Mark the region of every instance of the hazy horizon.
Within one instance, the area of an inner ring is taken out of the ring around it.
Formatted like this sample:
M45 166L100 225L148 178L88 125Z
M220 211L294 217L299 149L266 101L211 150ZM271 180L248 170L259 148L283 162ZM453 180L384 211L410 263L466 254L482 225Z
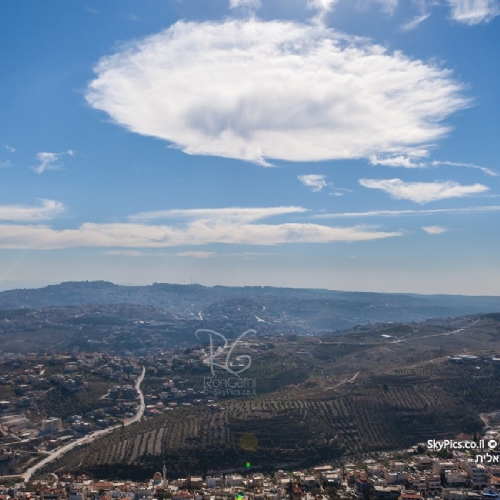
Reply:
M28 280L22 281L0 281L0 292L17 290L22 289L30 289L34 290L70 282L90 282L88 283L103 281L125 287L132 287L151 286L156 283L163 284L194 286L197 285L209 288L216 287L242 288L249 287L262 287L291 289L302 290L321 290L338 292L359 293L378 293L398 295L407 295L436 296L444 295L448 296L481 297L500 297L500 295L489 295L471 294L471 295L455 293L420 293L409 291L383 291L355 289L342 289L319 287L302 287L271 285L245 283L241 285L233 284L206 284L195 282L166 282L128 283L114 282L106 280L73 280L57 282Z

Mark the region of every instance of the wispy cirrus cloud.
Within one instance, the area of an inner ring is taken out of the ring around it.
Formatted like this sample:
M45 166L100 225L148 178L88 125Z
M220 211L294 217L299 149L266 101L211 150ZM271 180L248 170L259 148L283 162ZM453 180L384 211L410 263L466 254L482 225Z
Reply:
M307 0L307 8L317 11L317 15L312 20L321 25L324 24L327 14L332 11L334 7L338 2L340 0Z
M4 144L4 146L8 151L12 153L16 152L16 148L13 147L8 144Z
M307 0L307 4L308 8L313 9L328 11L331 11L336 3L340 0Z
M430 154L427 150L416 150L404 155L381 156L373 155L370 156L370 163L373 165L380 165L398 168L426 168L442 166L446 166L461 167L481 170L484 174L491 176L498 176L498 173L491 169L470 163L460 162L455 162L440 160L435 160L429 161L425 158Z
M406 31L410 31L414 29L427 19L430 17L430 13L425 13L416 16L412 19L406 23L405 23L401 26L401 30Z
M307 0L307 7L310 9L314 9L318 11L319 19L323 20L325 14L332 11L334 8L341 0ZM389 14L393 13L399 4L399 0L375 0L375 3L379 3L383 11Z
M111 250L103 252L103 255L112 256L117 256L134 257L138 257L146 255L145 253L138 250Z
M156 251L151 251L135 250L117 249L119 250L107 250L102 252L103 255L113 257L124 257L133 258L144 257L148 258L153 257L165 257L169 256L169 253Z
M323 188L328 188L329 194L336 196L342 196L348 192L352 192L352 190L344 188L339 188L335 187L333 183L326 181L326 176L321 174L308 174L304 175L298 175L297 177L300 182L305 186L310 188L314 192L319 192L323 190Z
M423 168L427 166L427 164L423 159L428 156L429 152L425 149L409 151L405 154L401 155L387 155L389 156L371 155L369 159L372 165L380 165L392 167L413 168Z
M0 168L8 168L12 166L12 162L11 164L10 160L6 160L4 161L0 161Z
M97 76L89 85L85 96L91 106L106 113L118 124L136 133L164 139L188 154L234 158L266 165L274 159L293 161L315 161L404 155L442 138L451 129L443 122L451 114L470 105L461 85L448 70L407 57L400 52L391 52L369 40L349 36L324 26L281 21L262 21L251 19L243 21L229 20L222 22L179 22L162 32L135 42L113 55L101 59L95 68ZM324 9L330 8L334 2L317 0L314 4Z
M60 162L61 158L67 155L71 156L75 155L73 150L69 150L63 153L43 152L38 152L36 158L40 162L38 166L32 168L37 174L41 174L47 170L59 170L63 168Z
M320 13L320 15L324 13L331 12L336 4L340 1L338 0L307 0L307 8L311 9L316 10Z
M265 252L224 252L202 251L186 251L177 253L176 252L176 256L181 257L199 259L227 258L236 258L246 260L255 260L256 258L268 256L279 256L284 254L280 254Z
M240 8L244 8L251 9L251 10L258 9L261 5L261 4L260 0L229 0L229 7L232 9Z
M298 206L281 206L279 207L235 207L219 208L197 209L179 209L163 210L144 212L130 216L129 220L136 222L143 221L148 221L160 219L187 219L210 220L226 220L238 222L250 222L272 217L290 214L307 213L308 209Z
M374 179L360 179L359 182L361 186L368 188L381 190L389 194L392 198L409 200L417 203L424 204L429 202L452 198L459 198L474 194L482 193L490 189L482 184L466 185L461 185L453 181L435 182L405 182L399 179L376 180Z
M398 168L426 168L442 166L446 166L461 167L481 170L484 174L497 177L499 174L492 169L469 163L438 160L427 161L426 158L430 153L426 150L417 150L404 155L382 156L374 155L370 156L370 163L373 165L380 165Z
M498 173L488 168L469 163L444 161L436 161L436 160L431 163L432 166L446 166L463 167L467 168L478 169L490 176L496 176L500 175Z
M297 177L300 182L305 186L310 188L314 192L319 192L328 185L326 181L326 176L317 174L309 174L305 175L298 175Z
M380 3L384 11L389 14L393 14L397 7L398 7L399 1L400 0L378 0L378 3Z
M180 210L166 211L170 217L177 218L172 224L122 223L86 223L77 228L57 230L45 225L30 225L8 224L0 225L0 248L16 248L47 249L81 247L110 247L131 249L140 248L161 248L181 246L200 246L214 243L236 245L268 246L295 243L314 243L366 241L401 236L401 231L386 232L374 227L359 226L343 227L333 227L319 224L298 222L266 223L256 222L262 218L278 213L283 214L283 209L278 206L279 210L263 209L258 213L253 209L228 209L226 213L221 209L194 210ZM297 211L290 213L301 213Z
M40 205L36 206L22 205L0 205L0 220L34 222L53 219L58 216L64 213L66 209L63 203L54 200L40 199Z
M218 252L206 251L188 251L184 252L180 252L176 254L176 256L181 257L193 258L198 259L209 259L217 257L219 254Z
M487 23L500 14L500 3L496 0L445 0L450 9L450 19L456 22L472 26L482 23ZM431 8L444 4L438 0L412 0L418 7L419 13L399 28L403 31L409 31L414 29L431 16Z
M440 226L424 226L423 225L422 230L431 235L439 235L447 231L448 231L448 229Z
M500 212L500 206L477 206L475 207L445 208L441 209L430 209L414 210L410 209L406 210L374 210L362 212L350 212L330 213L316 214L312 217L320 219L341 218L355 218L378 217L418 216L423 216L440 214L447 215L464 215L488 213Z
M490 21L496 16L500 15L500 3L496 0L448 0L451 8L451 18L455 21L470 25L474 25Z

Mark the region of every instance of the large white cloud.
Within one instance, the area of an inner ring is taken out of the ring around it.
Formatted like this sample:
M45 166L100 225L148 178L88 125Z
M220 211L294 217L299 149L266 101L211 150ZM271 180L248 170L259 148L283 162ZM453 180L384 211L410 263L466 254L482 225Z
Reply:
M490 189L482 184L466 185L461 185L453 181L435 182L405 182L399 179L378 180L370 179L360 179L359 182L363 187L374 189L378 189L384 191L396 199L404 199L423 204L429 202L458 197L459 198L472 194L482 193Z
M114 121L136 133L165 139L188 154L211 155L246 160L266 165L266 159L297 161L361 158L379 154L403 154L435 141L447 133L448 128L442 121L452 113L468 104L461 87L447 70L386 49L367 40L347 36L323 26L276 21L266 22L252 19L245 21L228 20L220 23L196 23L178 22L165 31L138 41L111 56L102 58L94 69L98 76L87 86L86 99L95 108L106 112Z
M384 232L363 226L343 227L331 227L323 225L306 223L261 224L207 223L198 221L179 228L174 226L118 223L106 224L86 223L75 229L56 230L47 226L34 226L7 224L0 225L0 248L9 249L50 249L80 247L117 247L140 248L157 248L183 246L196 246L217 243L244 245L274 245L290 243L316 243L365 241L400 236L402 232Z
M212 209L192 211L188 210L171 211L167 216L178 219L169 224L125 223L86 223L77 228L57 230L45 225L0 224L0 248L15 249L49 249L79 247L157 248L183 246L197 246L215 243L243 245L274 245L290 243L323 243L339 241L352 242L386 238L402 235L399 231L387 232L368 226L334 227L313 223L294 222L274 223L259 223L254 221L264 218L294 213L288 209L296 208L295 213L306 211L298 207L272 207L259 209L232 208L218 212ZM150 218L159 218L158 212L153 212ZM149 220L145 213L137 219Z

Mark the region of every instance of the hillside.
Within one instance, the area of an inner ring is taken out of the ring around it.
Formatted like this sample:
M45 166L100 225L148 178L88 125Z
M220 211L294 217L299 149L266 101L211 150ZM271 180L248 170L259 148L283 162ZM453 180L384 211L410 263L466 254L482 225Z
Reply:
M479 431L483 425L479 414L497 409L500 386L500 368L493 358L500 350L500 315L482 315L461 318L455 328L431 323L416 325L387 325L342 336L315 338L276 339L273 352L260 355L245 376L256 380L257 396L221 399L215 404L176 408L161 416L148 418L65 456L63 461L51 465L51 470L66 470L90 473L103 477L148 477L165 461L172 476L242 468L245 462L250 461L254 469L304 466L328 460L344 460L391 449L403 449L420 442ZM477 356L472 362L451 363L449 357L461 353ZM203 372L193 369L182 375L191 383L204 376ZM155 376L149 375L149 385L153 384Z
M154 284L149 286L122 286L102 281L90 282L69 282L37 289L25 289L0 292L0 310L8 310L89 304L139 304L159 308L186 319L197 318L250 320L284 325L301 329L301 333L312 333L349 328L359 324L382 322L402 322L423 321L430 318L448 317L500 311L500 297L476 297L439 295L427 296L408 294L394 294L263 287L206 287L199 285Z

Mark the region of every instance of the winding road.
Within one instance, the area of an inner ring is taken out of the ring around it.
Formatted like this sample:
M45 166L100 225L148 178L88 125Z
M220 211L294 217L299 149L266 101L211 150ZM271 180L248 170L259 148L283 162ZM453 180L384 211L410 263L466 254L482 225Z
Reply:
M103 436L110 433L117 428L121 427L122 423L114 426L101 430L92 433L56 449L45 458L25 471L21 476L25 482L29 481L35 472L54 460L60 457L69 451L83 444L90 443ZM138 412L132 417L123 421L123 425L127 426L138 421L143 417L145 409L145 402L143 393L140 387L145 375L145 367L143 367L142 371L135 384L135 387L139 394L140 402L140 406Z

